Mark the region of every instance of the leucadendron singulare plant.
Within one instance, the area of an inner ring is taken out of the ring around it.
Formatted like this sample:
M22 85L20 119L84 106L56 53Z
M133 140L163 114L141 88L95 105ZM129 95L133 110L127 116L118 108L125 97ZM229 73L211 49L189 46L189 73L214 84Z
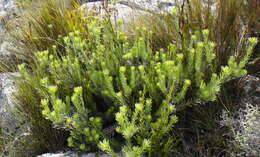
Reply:
M87 150L99 148L114 156L136 157L141 156L167 156L174 150L175 138L171 133L174 125L178 120L175 114L176 110L180 110L189 104L201 101L213 101L220 90L220 85L231 78L243 75L247 72L243 69L257 41L255 38L250 38L248 48L243 59L238 62L231 56L226 66L219 72L213 67L216 59L214 49L216 45L208 39L209 31L204 29L202 34L196 33L184 44L185 49L181 49L178 45L170 44L167 49L161 49L155 52L151 49L149 42L150 33L143 29L139 29L141 35L131 40L123 33L120 22L115 28L108 19L95 18L88 26L90 40L85 39L79 31L72 32L63 38L64 44L64 52L58 52L54 45L52 50L36 53L37 67L34 75L37 75L37 69L41 69L40 75L42 87L38 89L42 95L42 114L56 125L65 128L71 132L67 142L69 146ZM32 77L24 67L20 72L27 77Z

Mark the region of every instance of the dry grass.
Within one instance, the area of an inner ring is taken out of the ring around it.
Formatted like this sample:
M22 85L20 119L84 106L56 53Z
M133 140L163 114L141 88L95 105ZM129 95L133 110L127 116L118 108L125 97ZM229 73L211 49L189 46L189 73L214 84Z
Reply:
M219 67L227 62L227 60L231 55L235 55L238 60L244 55L245 37L247 37L253 24L255 24L257 13L260 8L253 7L256 2L239 0L188 0L177 5L179 13L176 17L168 14L163 14L159 16L149 15L143 15L134 22L130 21L130 31L135 27L144 27L153 32L152 41L152 47L157 50L164 47L170 43L174 42L182 46L182 42L190 38L191 34L198 30L209 29L210 31L210 39L218 45L216 48L217 56L218 60L216 64ZM243 25L248 23L248 25Z

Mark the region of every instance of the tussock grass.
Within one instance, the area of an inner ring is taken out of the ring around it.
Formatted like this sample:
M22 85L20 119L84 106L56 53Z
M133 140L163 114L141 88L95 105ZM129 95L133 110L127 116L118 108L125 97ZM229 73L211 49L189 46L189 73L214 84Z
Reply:
M218 60L216 64L219 67L227 62L227 58L233 55L239 60L244 54L244 38L248 37L253 24L255 24L257 20L257 14L259 11L259 7L255 7L256 2L239 0L210 0L206 1L202 0L189 0L182 3L177 3L177 9L180 13L177 17L172 17L168 14L164 13L159 16L149 15L140 15L134 22L130 21L130 30L135 27L144 27L153 32L153 35L151 41L153 48L157 50L165 47L169 43L176 43L182 45L182 42L189 38L196 30L209 29L210 31L210 39L218 45L216 48L217 56ZM178 19L176 23L175 18ZM248 9L252 7L252 10Z

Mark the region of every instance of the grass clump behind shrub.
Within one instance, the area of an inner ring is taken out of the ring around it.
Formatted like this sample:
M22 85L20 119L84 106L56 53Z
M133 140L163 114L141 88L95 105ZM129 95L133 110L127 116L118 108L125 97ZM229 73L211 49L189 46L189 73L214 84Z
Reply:
M255 24L257 20L257 9L252 5L257 5L256 2L244 0L210 0L206 1L202 0L189 0L182 2L176 2L176 9L180 12L177 17L173 17L168 12L164 12L161 14L156 15L152 14L148 14L142 15L136 18L137 20L129 22L130 28L130 33L132 28L137 26L145 28L153 32L151 39L151 47L156 50L162 48L166 48L168 44L173 42L179 44L188 39L198 30L208 29L210 31L209 38L212 41L216 43L216 65L220 71L221 66L225 64L230 56L235 56L238 61L242 56L243 58L245 44L244 39L249 34L253 24Z
M34 80L20 80L17 84L17 93L15 99L17 100L16 107L16 111L21 123L25 125L25 128L29 127L27 131L29 139L34 142L27 141L24 146L25 148L33 150L32 152L36 155L40 153L60 151L66 147L66 139L68 134L65 130L61 129L54 128L51 122L47 120L43 117L41 113L43 108L39 105L41 96L36 88L38 83L36 79ZM31 155L33 154L29 154L29 156Z
M80 9L80 6L78 2L74 0L64 0L66 1L58 0L51 0L47 1L43 1L39 2L37 6L24 11L23 16L18 18L13 22L9 24L9 30L11 35L15 40L16 43L19 44L20 48L24 49L20 50L27 53L20 53L19 51L17 55L21 55L23 59L27 60L32 63L32 54L36 51L49 49L54 43L60 48L59 42L59 37L67 34L72 31L76 30L81 30L86 37L88 30L84 30L86 27L87 21L93 17L89 16L85 19L84 10ZM19 24L23 21L23 25Z

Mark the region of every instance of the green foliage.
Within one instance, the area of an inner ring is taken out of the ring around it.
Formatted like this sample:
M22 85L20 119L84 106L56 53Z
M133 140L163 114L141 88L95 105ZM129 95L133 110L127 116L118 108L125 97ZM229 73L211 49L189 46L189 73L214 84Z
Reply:
M153 51L149 43L151 33L143 29L138 29L139 37L129 40L122 30L120 20L116 29L108 19L93 18L81 29L75 29L66 36L59 37L63 48L59 49L56 44L47 50L37 53L34 65L27 69L25 63L19 66L23 80L36 82L34 86L41 99L42 113L45 118L52 121L56 126L67 129L70 133L67 145L84 150L96 149L97 146L114 156L120 156L113 150L116 143L125 143L122 149L123 155L127 157L142 156L167 156L173 151L176 140L171 134L173 125L177 122L176 110L183 110L188 104L204 101L214 101L222 83L232 78L244 75L247 72L243 69L257 40L252 38L245 56L238 62L231 56L226 66L221 68L221 72L217 72L216 63L215 44L209 40L209 31L205 30L201 33L197 32L188 40L184 41L182 46L170 44L164 49ZM123 136L111 137L105 130L116 123L116 131ZM88 30L88 36L86 37L84 30Z
M253 27L257 33L259 22L258 14L260 9L257 1L247 0L188 0L186 1L176 1L177 5L176 9L172 12L164 12L161 14L155 16L154 14L137 15L136 20L131 20L127 25L131 27L126 30L126 32L132 32L132 29L136 27L144 27L149 31L153 32L150 39L151 46L153 50L158 50L161 48L166 48L169 43L175 43L179 47L183 47L183 43L190 39L194 32L198 30L202 31L206 27L209 31L209 40L213 41L216 45L214 50L216 56L214 64L209 64L210 67L216 68L218 72L236 73L241 70L230 71L225 66L227 62L233 67L238 67L237 61L241 60L245 56L246 60L248 60L248 53L245 48L247 42L246 37L251 35ZM234 90L231 90L232 92L221 93L221 98L217 98L217 103L208 103L199 107L194 105L183 110L178 113L179 122L177 128L186 128L175 131L181 141L178 146L180 147L177 151L182 152L175 156L213 156L220 151L224 154L227 147L229 139L226 135L228 131L223 132L219 127L217 121L220 111L226 108L227 106L234 107L236 103L232 104L229 102L232 94L238 92ZM229 85L225 84L224 86L225 90L235 89L235 85ZM207 105L214 106L215 110L209 110ZM242 61L241 64L243 67L246 62ZM213 89L217 90L218 86L213 86ZM204 73L204 76L209 77L208 73ZM228 58L232 55L232 59ZM203 95L207 95L206 91ZM224 94L226 98L222 98ZM201 94L204 92L201 89Z

